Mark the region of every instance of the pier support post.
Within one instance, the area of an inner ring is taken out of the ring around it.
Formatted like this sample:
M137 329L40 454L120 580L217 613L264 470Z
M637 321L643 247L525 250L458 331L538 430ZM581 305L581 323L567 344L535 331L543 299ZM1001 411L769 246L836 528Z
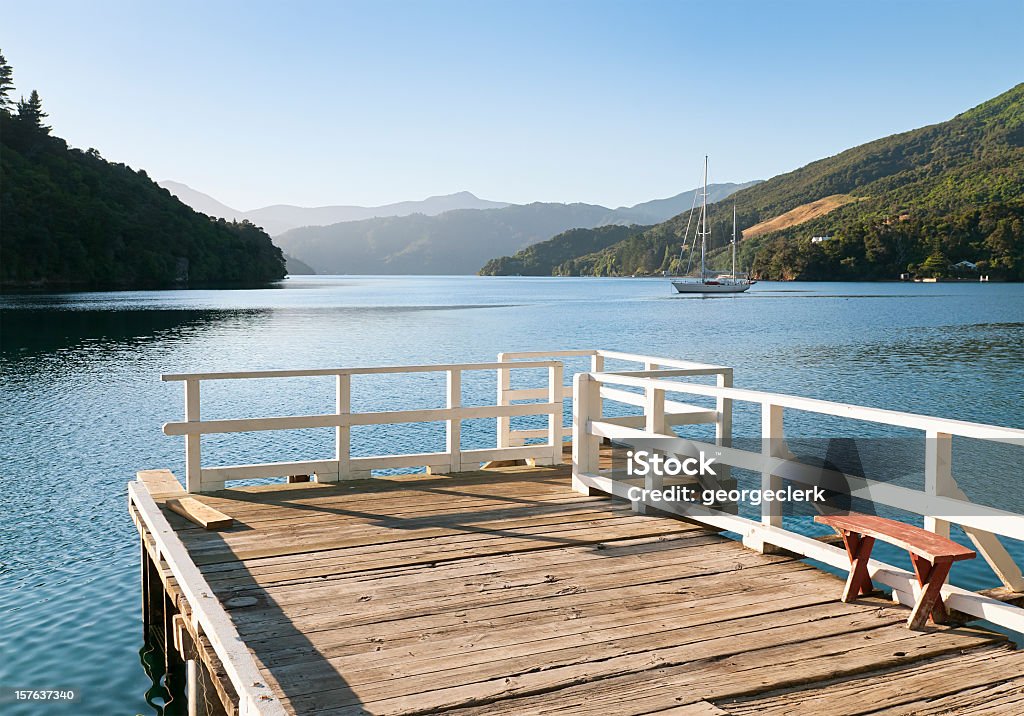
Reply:
M179 652L174 640L175 628L174 621L177 614L177 609L170 595L164 590L163 596L164 604L164 638L163 642L165 662L165 682L167 691L172 701L179 699L187 701L188 688L186 663Z
M149 641L150 627L153 623L153 612L151 600L151 563L145 542L145 534L143 531L140 535L140 564L143 634L144 643Z
M199 683L199 673L200 667L196 658L186 660L186 672L188 711L188 716L203 716L200 710L201 698Z
M228 716L220 696L214 687L213 678L206 666L197 656L188 661L188 716Z

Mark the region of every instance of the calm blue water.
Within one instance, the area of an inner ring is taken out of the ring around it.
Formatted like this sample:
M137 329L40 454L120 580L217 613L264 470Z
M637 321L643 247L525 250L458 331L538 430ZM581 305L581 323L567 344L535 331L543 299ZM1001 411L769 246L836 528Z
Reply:
M664 280L437 277L307 277L267 290L80 293L0 297L0 431L0 685L28 688L78 688L84 699L72 708L0 707L5 713L152 713L142 696L150 684L137 660L141 639L137 536L126 512L126 483L139 468L168 467L183 475L182 441L162 435L160 426L182 415L181 385L159 381L161 372L177 372L494 360L498 351L601 347L732 365L737 385L1024 428L1024 286L991 284L758 284L747 295L706 299L674 296ZM204 387L204 417L233 417L330 411L333 398L330 380L288 380L277 382L231 381ZM307 459L331 454L330 430L203 441L210 462ZM961 485L975 500L1024 512L1019 453L989 457L984 470L958 465ZM356 379L354 404L358 410L443 405L443 376L414 376L399 383ZM438 426L366 429L353 437L355 453L433 450L442 434ZM483 403L493 399L493 377L478 375L465 378L465 400ZM972 563L954 571L956 581L975 588L995 583L985 568ZM493 422L475 421L465 429L464 445L483 447L493 437ZM737 435L756 434L758 417L750 410L737 410ZM819 435L828 422L795 420L793 434Z

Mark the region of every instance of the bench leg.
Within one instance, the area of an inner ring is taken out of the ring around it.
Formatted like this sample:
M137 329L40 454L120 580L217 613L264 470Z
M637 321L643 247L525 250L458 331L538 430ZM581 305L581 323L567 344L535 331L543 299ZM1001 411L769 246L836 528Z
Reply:
M842 602L851 602L857 599L859 595L871 593L875 589L868 573L868 566L875 539L871 537L842 531L842 536L851 564L849 576L845 586L842 598Z
M918 581L922 588L922 592L908 619L908 627L913 630L921 630L931 616L934 623L941 624L947 620L947 612L941 597L941 589L945 582L952 565L952 561L943 561L933 564L926 559L911 553L911 558Z

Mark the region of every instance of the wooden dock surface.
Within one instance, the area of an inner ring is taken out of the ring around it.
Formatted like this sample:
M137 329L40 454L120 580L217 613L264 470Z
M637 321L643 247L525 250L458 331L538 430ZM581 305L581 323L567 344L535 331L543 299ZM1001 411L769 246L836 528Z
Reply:
M330 485L303 483L244 488L193 497L235 519L232 528L204 530L165 507L162 511L229 615L268 683L289 712L328 714L687 714L1024 714L1024 655L1002 637L980 629L941 627L913 633L904 625L909 610L877 597L841 604L841 580L792 558L759 554L715 533L667 517L635 515L625 502L573 493L567 466L555 468L510 467L445 476L402 476ZM153 487L153 496L161 505L176 493Z

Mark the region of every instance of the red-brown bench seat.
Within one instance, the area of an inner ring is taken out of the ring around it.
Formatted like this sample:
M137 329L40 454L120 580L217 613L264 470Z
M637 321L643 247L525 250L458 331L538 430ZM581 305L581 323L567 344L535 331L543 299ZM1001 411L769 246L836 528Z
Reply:
M945 537L912 525L877 516L852 512L843 514L815 516L815 522L833 527L842 537L851 563L850 572L841 600L849 603L861 595L873 591L873 586L867 569L874 541L878 539L908 551L922 592L908 619L908 626L915 630L920 630L931 616L934 623L943 623L948 615L940 594L953 562L975 558L975 552Z

